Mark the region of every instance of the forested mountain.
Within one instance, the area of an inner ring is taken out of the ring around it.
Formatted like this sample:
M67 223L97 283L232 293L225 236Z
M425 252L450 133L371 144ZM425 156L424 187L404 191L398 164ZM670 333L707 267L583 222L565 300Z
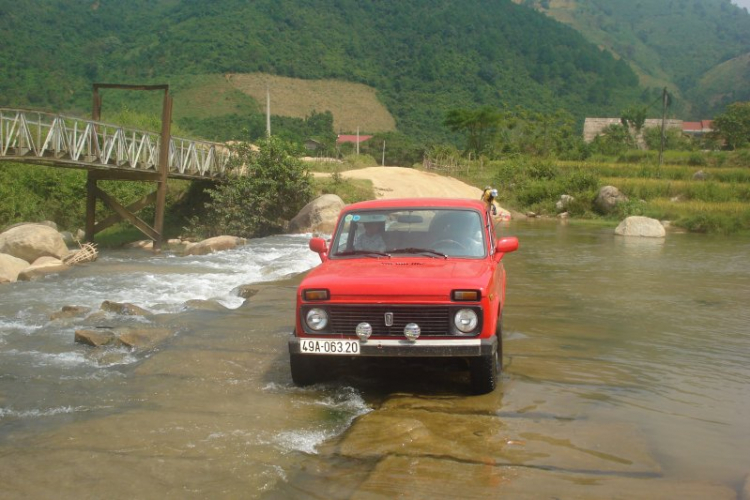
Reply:
M580 121L587 115L617 115L627 106L653 99L626 61L597 46L573 28L531 8L506 0L252 0L0 0L0 106L23 106L89 113L92 82L149 83L175 83L184 90L212 76L259 72L302 79L344 80L364 84L377 90L379 99L395 118L398 130L418 139L441 139L447 133L442 123L448 110L486 105L549 112L565 108ZM659 55L664 75L653 73L654 82L675 81L691 92L704 71L746 49L750 27L742 35L743 21L716 19L731 24L723 50L701 38L689 43L679 36L659 50L650 44L662 42L662 29L677 29L673 24L646 26L644 21L659 8L677 5L691 21L689 30L700 35L717 30L711 15L703 25L699 5L726 9L730 0L655 0L632 2L613 0L566 1L593 19L605 19L613 25L601 26L602 31L625 30L636 37L632 55L615 43L601 44L634 61L641 50ZM240 92L225 92L220 100L236 100L234 107L211 101L202 108L216 119L240 112L258 112Z
M745 64L750 53L750 13L726 0L515 0L575 28L588 39L627 61L638 74L644 87L667 87L678 97L675 101L682 118L700 119L713 116L731 102L750 99L750 68Z

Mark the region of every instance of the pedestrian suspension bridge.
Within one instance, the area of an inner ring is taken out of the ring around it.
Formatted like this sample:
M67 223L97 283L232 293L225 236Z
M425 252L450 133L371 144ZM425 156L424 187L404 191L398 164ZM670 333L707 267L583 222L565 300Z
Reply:
M96 233L122 220L127 220L154 241L154 250L160 249L163 238L163 220L168 178L195 180L220 180L228 173L231 152L224 144L174 137L170 133L172 100L166 85L142 86L94 84L94 116L89 119L31 110L0 108L0 161L7 161L87 170L87 200L86 239L91 242ZM100 122L101 101L98 88L113 88L135 90L164 90L161 134ZM114 180L156 182L157 188L153 193L126 207L122 205L96 185L98 180ZM156 203L154 227L135 216L136 211ZM98 221L94 220L97 198L115 212L111 217Z

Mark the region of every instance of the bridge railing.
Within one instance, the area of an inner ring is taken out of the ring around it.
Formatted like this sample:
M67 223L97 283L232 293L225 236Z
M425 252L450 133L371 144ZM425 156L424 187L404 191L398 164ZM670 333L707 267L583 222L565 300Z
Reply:
M41 162L123 170L151 171L158 172L161 140L160 134L91 120L37 111L4 108L0 108L0 159L27 161L37 159ZM169 148L168 175L172 177L195 178L215 178L225 176L232 153L224 144L172 137Z

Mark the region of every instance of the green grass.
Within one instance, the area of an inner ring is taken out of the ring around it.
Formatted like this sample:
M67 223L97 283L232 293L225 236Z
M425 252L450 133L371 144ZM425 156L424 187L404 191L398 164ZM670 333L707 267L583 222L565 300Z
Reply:
M577 198L567 209L573 220L587 220L614 223L630 215L643 215L662 220L670 220L674 225L691 231L730 234L750 232L750 169L747 160L750 154L746 150L737 152L699 153L707 159L701 167L687 163L666 165L659 167L650 162L624 163L608 160L604 161L567 162L529 158L521 158L489 163L465 162L465 167L453 174L463 181L480 188L490 184L499 190L498 202L505 208L523 212L532 211L547 217L557 216L555 204L563 193ZM606 185L614 185L631 199L612 214L600 214L595 209L593 203L599 188ZM708 175L707 180L696 180L692 177L699 169ZM681 156L690 160L691 156L678 152L672 158Z

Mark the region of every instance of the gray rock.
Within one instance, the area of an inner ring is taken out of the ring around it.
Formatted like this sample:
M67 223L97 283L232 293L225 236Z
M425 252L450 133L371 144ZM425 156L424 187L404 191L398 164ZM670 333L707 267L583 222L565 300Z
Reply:
M560 199L556 203L556 210L559 212L563 212L568 207L571 202L575 201L575 198L566 194L564 194L560 196Z
M0 235L0 253L6 253L32 263L42 256L49 256L61 259L68 253L68 248L57 230L45 225L37 224L25 224L9 229Z
M5 253L0 253L0 283L5 282L13 282L17 281L19 273L28 267L29 263L24 260Z
M331 234L334 230L337 219L340 212L345 205L343 201L339 196L332 194L327 194L319 197L309 203L289 222L288 233L316 233Z
M599 191L594 203L595 207L601 212L606 214L612 212L617 205L629 201L627 197L623 194L614 186L604 186Z
M663 238L666 234L665 228L658 220L646 217L638 216L631 216L622 221L615 230L615 234L623 236L651 237L656 238Z
M708 179L709 175L705 172L702 170L700 170L693 174L692 179L694 180L703 181Z
M246 239L233 236L223 235L204 240L196 243L191 243L186 246L185 249L184 255L205 255L219 251L230 250L247 243Z

